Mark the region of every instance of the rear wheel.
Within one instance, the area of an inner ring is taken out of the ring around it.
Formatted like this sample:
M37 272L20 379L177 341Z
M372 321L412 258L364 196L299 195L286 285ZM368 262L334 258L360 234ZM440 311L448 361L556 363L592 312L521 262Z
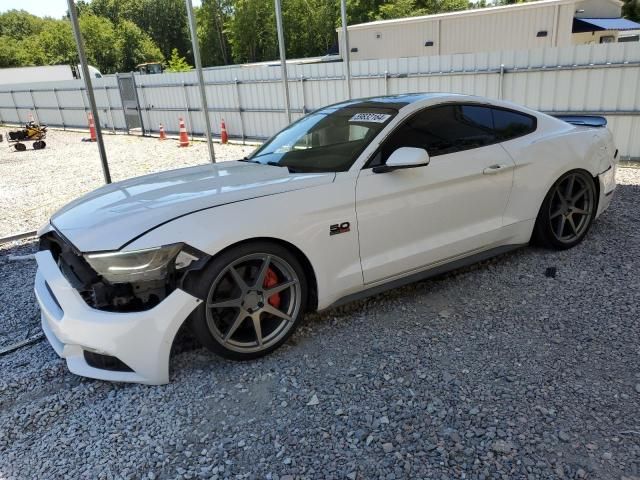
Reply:
M545 198L537 218L534 231L534 240L545 246L556 249L568 249L579 243L586 235L591 225L596 212L597 202L596 189L594 180L588 172L580 170L575 170L565 174L556 181Z
M206 300L192 315L192 328L199 341L208 349L227 358L238 360L247 360L265 355L278 348L293 333L305 310L307 298L307 287L303 269L295 256L280 245L266 242L256 242L232 248L213 260L200 275L189 280L195 292Z
M26 145L21 143L16 143L14 147L15 147L15 150L21 152L26 151Z

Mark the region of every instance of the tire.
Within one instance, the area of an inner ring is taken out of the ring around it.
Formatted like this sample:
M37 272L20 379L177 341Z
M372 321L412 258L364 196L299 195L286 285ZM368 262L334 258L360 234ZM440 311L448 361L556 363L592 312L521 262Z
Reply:
M186 280L187 289L205 300L192 314L190 322L194 335L204 347L215 353L232 360L250 360L269 354L283 344L295 331L305 311L308 298L308 290L304 270L295 256L282 246L275 243L261 241L243 244L228 250L213 258L202 271Z
M551 249L562 250L571 248L582 241L590 229L597 210L597 192L594 180L590 174L583 170L574 170L566 173L557 180L546 195L539 212L535 225L532 239L534 243Z
M21 143L16 143L14 146L16 151L17 151L21 152L26 151L26 145Z

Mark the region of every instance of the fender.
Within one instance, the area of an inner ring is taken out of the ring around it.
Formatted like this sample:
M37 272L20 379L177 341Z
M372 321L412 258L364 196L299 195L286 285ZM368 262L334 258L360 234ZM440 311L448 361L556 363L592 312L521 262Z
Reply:
M318 292L318 309L330 304L347 291L357 291L363 284L357 235L355 205L355 176L347 171L337 175L334 183L223 205L186 215L159 226L127 245L124 250L136 250L176 242L184 242L212 256L235 244L258 238L270 238L292 244L305 255L315 273ZM332 234L333 225L338 225L337 234Z

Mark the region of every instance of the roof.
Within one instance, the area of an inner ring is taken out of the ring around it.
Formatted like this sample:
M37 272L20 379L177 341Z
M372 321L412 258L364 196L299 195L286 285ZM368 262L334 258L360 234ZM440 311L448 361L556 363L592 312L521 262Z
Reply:
M441 93L411 93L372 97L356 99L340 102L336 104L321 108L320 110L327 108L343 108L348 107L371 108L389 108L398 110L409 104L425 100L450 96L453 94L447 93Z
M387 26L397 24L403 24L428 21L441 19L480 15L486 15L511 11L516 10L522 10L568 4L574 4L579 0L539 0L539 1L494 7L480 8L430 15L376 21L348 26L348 30L354 30L363 29L381 26ZM336 29L340 32L341 28Z
M573 33L607 30L631 30L640 29L640 24L624 18L575 18L573 25Z

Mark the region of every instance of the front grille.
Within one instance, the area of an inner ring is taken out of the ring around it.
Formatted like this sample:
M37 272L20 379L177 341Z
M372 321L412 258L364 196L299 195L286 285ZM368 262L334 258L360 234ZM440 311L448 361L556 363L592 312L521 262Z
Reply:
M133 372L133 370L118 358L113 356L104 355L84 350L83 352L85 360L89 366L102 370L122 372Z
M82 255L75 247L55 231L52 231L40 237L40 250L49 250L54 258L63 275L73 287L80 291L86 290L99 280L97 273L91 268Z

